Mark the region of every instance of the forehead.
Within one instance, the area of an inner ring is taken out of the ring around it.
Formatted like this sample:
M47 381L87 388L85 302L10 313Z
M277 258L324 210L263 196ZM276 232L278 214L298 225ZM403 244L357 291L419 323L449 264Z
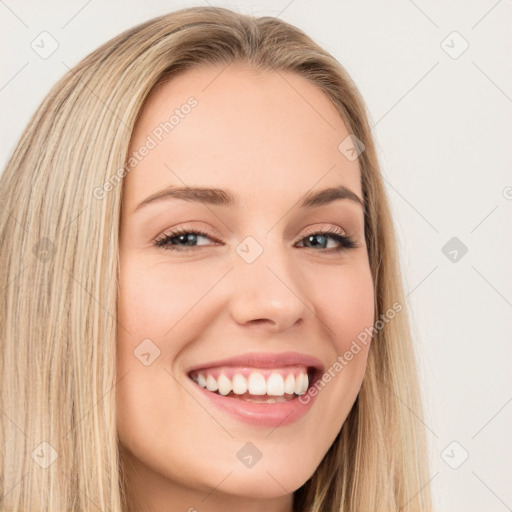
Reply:
M312 189L343 184L361 196L359 161L349 161L337 146L350 134L338 111L323 91L306 79L294 73L256 70L240 63L227 66L211 66L189 70L154 88L143 106L133 132L128 157L139 153L132 170L125 178L124 188L125 202L132 206L158 190L169 185L190 186L211 186L233 190L248 204L264 196L270 201L277 199L295 202L303 194Z

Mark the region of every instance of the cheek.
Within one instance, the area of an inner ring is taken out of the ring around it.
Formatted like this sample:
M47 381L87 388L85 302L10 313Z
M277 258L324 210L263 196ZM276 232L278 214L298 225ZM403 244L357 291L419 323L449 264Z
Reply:
M182 351L186 349L190 341L201 337L212 321L211 309L205 297L225 270L202 263L182 265L171 265L161 260L156 263L130 254L125 256L122 262L119 284L118 315L117 360L118 370L121 375L130 372L131 379L141 379L141 387L145 387L148 376L159 372L165 378L170 378L165 370L174 369ZM147 368L137 357L149 352L152 361Z
M187 322L189 313L193 311L202 298L218 277L218 274L202 265L169 265L161 261L156 263L132 256L128 256L123 260L120 278L118 317L121 324L132 336L143 337L153 337L163 340L171 334L168 330L173 330L172 334Z
M326 336L331 340L331 344L336 353L327 367L318 386L317 406L322 412L324 437L332 442L342 426L355 401L365 374L368 351L372 340L365 331L374 324L374 287L370 269L367 263L360 262L340 267L335 276L332 271L315 276L315 302L319 308L317 312L326 330ZM365 337L365 342L359 341Z
M315 300L325 326L329 328L327 334L332 341L339 355L347 350L358 335L374 324L374 287L369 265L362 264L341 267L335 275L331 272L315 275Z

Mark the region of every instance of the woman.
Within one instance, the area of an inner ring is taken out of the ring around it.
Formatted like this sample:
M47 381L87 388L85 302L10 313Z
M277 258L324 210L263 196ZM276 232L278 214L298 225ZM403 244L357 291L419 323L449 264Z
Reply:
M429 481L417 374L400 277L393 225L362 97L342 66L301 31L278 19L249 17L222 8L194 7L156 18L123 33L90 54L54 86L25 130L0 180L5 212L0 223L1 255L2 500L0 510L225 511L297 511L430 510Z

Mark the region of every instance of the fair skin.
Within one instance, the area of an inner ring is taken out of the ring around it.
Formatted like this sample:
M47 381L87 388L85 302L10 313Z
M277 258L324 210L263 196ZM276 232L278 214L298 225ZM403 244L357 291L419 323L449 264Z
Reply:
M343 185L363 199L358 161L349 161L337 148L349 133L333 104L316 86L294 73L258 72L240 64L226 68L213 66L185 72L153 90L138 119L129 152L141 147L155 128L193 95L198 103L124 179L120 240L119 330L117 372L121 379L116 388L117 425L131 511L171 512L194 510L201 512L291 512L293 493L311 477L339 432L359 392L366 367L368 344L319 392L308 411L294 422L272 428L243 421L212 404L187 373L191 366L253 352L277 353L294 352L316 357L327 370L361 332L374 323L374 293L365 240L363 207L354 200L340 199L317 207L301 208L299 203L305 194ZM134 211L145 198L171 185L228 189L240 197L240 204L230 206L170 198L152 202ZM199 235L191 244L175 239L169 250L154 245L155 240L183 225L190 232L207 230L213 237ZM248 235L257 241L263 252L249 264L235 249ZM143 339L159 349L159 356L148 366L133 354ZM236 453L250 441L262 455L251 468L243 464ZM307 236L334 228L353 239L355 247L335 252L344 244L329 236Z

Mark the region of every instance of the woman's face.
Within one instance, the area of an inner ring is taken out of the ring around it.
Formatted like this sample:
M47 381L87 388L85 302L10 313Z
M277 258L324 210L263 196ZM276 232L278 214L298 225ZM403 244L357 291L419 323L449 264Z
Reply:
M363 379L369 345L363 345L349 362L343 357L359 334L373 324L373 286L365 242L360 173L357 159L347 158L338 146L350 134L332 103L317 87L296 74L255 71L240 65L190 70L152 91L136 124L130 148L133 169L124 178L120 246L119 332L118 345L117 426L131 502L154 510L189 510L230 510L247 499L244 510L254 510L261 499L273 510L290 510L291 494L310 478L338 434L356 398ZM331 378L313 395L299 397L308 384L330 371ZM347 188L353 195L327 193L311 200L320 190ZM352 245L338 235L349 237ZM148 201L156 193L161 198Z

